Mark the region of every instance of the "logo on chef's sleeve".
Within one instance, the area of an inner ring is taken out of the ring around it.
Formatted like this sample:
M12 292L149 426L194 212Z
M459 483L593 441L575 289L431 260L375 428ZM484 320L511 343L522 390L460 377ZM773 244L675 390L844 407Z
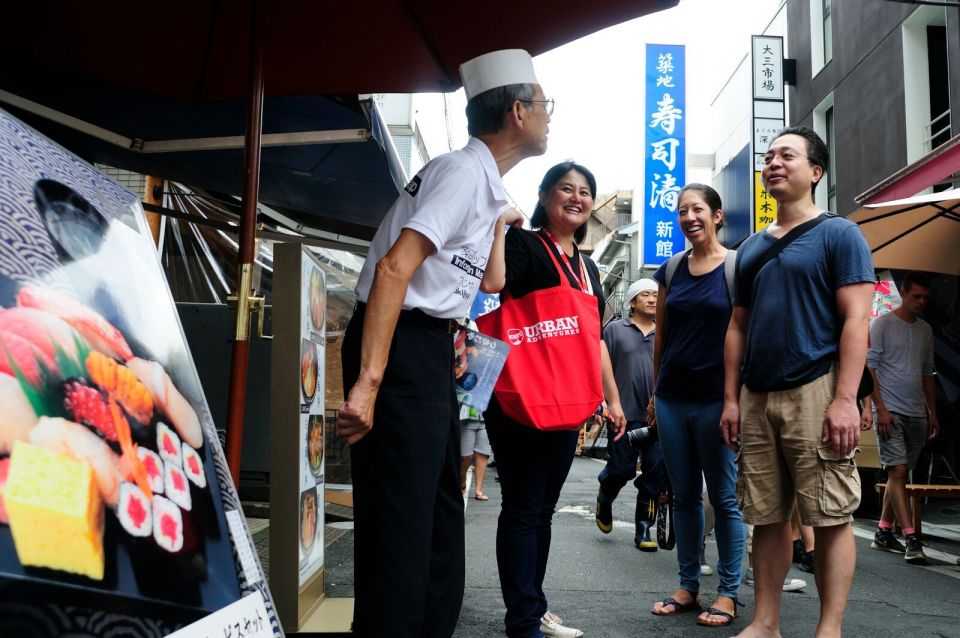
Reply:
M482 278L487 260L486 256L481 255L469 246L461 248L459 252L454 255L451 260L452 264L469 275L478 279Z
M408 184L404 189L411 196L415 197L419 191L421 183L421 177L417 174Z
M511 328L507 330L507 338L510 343L515 346L519 345L525 341L531 344L545 339L580 334L578 315L566 317L561 317L541 321L529 326L525 326L521 328Z

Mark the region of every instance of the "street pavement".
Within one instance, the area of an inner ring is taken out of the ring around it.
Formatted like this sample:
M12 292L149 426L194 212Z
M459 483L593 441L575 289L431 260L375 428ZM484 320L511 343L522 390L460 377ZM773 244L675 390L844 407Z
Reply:
M641 553L632 545L635 493L629 483L614 506L615 525L611 534L602 534L594 523L593 510L601 461L577 457L561 495L553 522L553 540L545 587L551 609L569 624L584 631L586 638L622 638L648 635L663 638L694 636L731 636L748 624L754 606L754 588L742 585L739 600L745 604L732 628L718 629L696 626L696 614L688 613L672 617L656 617L649 612L653 602L673 593L677 586L676 552ZM845 616L844 637L960 637L960 568L955 563L960 550L960 507L932 500L925 512L925 534L930 535L930 566L906 565L901 556L869 549L875 519L863 518L856 521L857 569ZM456 638L503 637L503 604L500 593L495 554L496 523L500 505L499 486L491 469L484 487L490 501L466 500L466 591ZM819 607L812 575L793 568L789 575L809 582L804 591L784 593L781 617L783 638L814 635ZM326 560L328 596L352 596L352 532L329 547ZM709 603L716 591L717 575L702 578L701 591ZM716 545L712 535L707 542L707 562L716 567Z

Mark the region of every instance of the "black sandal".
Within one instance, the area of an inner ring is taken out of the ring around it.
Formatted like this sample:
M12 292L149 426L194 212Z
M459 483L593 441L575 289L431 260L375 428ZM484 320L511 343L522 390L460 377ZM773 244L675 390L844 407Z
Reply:
M702 608L698 600L698 593L691 593L693 600L689 603L685 604L681 603L671 596L666 598L661 601L661 611L650 610L652 614L660 616L668 616L691 611L701 611ZM673 606L674 611L668 612L663 612L662 608L668 605Z
M737 606L746 606L738 602L737 598L733 598L734 605L734 609L733 613L727 612L712 606L707 608L705 611L709 616L719 616L725 619L723 622L710 622L698 617L697 624L701 626L712 627L725 627L732 624L737 615Z

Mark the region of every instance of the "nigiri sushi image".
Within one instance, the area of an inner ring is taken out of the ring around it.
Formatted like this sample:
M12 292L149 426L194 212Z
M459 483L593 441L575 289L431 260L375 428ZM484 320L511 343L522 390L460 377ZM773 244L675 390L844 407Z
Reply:
M132 358L126 362L126 367L133 371L141 382L147 387L160 411L164 414L182 439L195 449L203 447L203 437L201 425L198 417L192 406L173 384L169 376L158 362L145 360L140 358Z
M37 416L30 402L17 379L7 374L0 373L0 417L0 455L9 454L15 441L27 441L30 429L37 423Z
M166 497L170 499L185 511L189 512L192 508L190 485L186 476L180 467L169 463L165 463L164 468L164 488Z
M155 495L152 501L153 515L152 526L153 538L159 546L169 552L174 553L178 552L184 547L184 538L183 519L180 508L173 502L163 496Z
M153 528L153 519L151 502L135 483L123 482L120 487L119 503L116 512L118 520L125 531L132 536L143 538L151 536Z
M44 377L56 373L57 368L53 359L45 354L40 348L34 345L31 341L11 332L0 331L0 372L13 376L22 375L30 385L35 386L40 384Z
M99 437L84 426L60 417L52 418L40 417L36 425L29 433L29 441L35 445L75 459L86 461L91 465L96 482L103 501L112 508L116 507L120 496L120 486L124 479L119 456Z
M38 348L51 360L56 360L58 348L71 358L76 359L78 355L77 345L79 338L78 333L66 322L53 314L32 308L16 307L0 310L0 332L7 332L15 334L29 341Z
M22 287L17 296L18 304L23 307L34 308L54 314L68 323L83 337L90 347L106 355L122 361L132 358L133 354L122 333L101 315L70 296L52 288L33 285Z
M164 463L160 456L154 452L144 447L137 447L137 453L145 470L150 487L154 494L162 494L164 491Z
M197 451L184 442L182 445L183 470L189 480L199 488L205 488L207 484L202 461Z
M141 424L149 424L154 412L154 402L152 396L143 383L139 381L134 373L123 365L95 350L86 357L86 368L91 380L104 391L111 393L128 414Z
M158 422L156 428L156 440L158 453L163 460L178 467L182 467L182 461L181 442L176 433L163 422Z

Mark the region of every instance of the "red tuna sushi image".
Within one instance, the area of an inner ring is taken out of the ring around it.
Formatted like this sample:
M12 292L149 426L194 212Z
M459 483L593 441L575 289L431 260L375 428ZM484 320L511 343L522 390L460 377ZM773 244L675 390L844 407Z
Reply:
M160 456L150 450L143 447L137 447L137 453L145 470L150 487L154 494L162 494L164 491L164 473L163 468L164 464Z
M180 439L174 431L163 422L158 422L156 427L157 443L157 449L160 456L166 461L178 467L182 467L181 443Z
M134 537L147 537L151 535L153 525L151 505L143 491L133 483L123 482L120 489L120 497L117 509L117 516L124 530Z
M153 499L153 537L160 547L172 553L179 552L183 547L184 542L183 521L180 509L176 504L163 496L155 495Z
M203 463L197 451L190 446L186 442L182 442L182 446L183 468L186 475L196 486L202 489L206 487L206 480L203 467Z
M190 486L185 474L181 468L169 463L165 463L164 468L164 484L166 496L184 510L189 512L192 508Z
M26 338L11 332L0 331L0 371L15 377L19 371L31 386L37 386L43 379L42 369L55 374L57 369L53 359L48 356L39 348Z

